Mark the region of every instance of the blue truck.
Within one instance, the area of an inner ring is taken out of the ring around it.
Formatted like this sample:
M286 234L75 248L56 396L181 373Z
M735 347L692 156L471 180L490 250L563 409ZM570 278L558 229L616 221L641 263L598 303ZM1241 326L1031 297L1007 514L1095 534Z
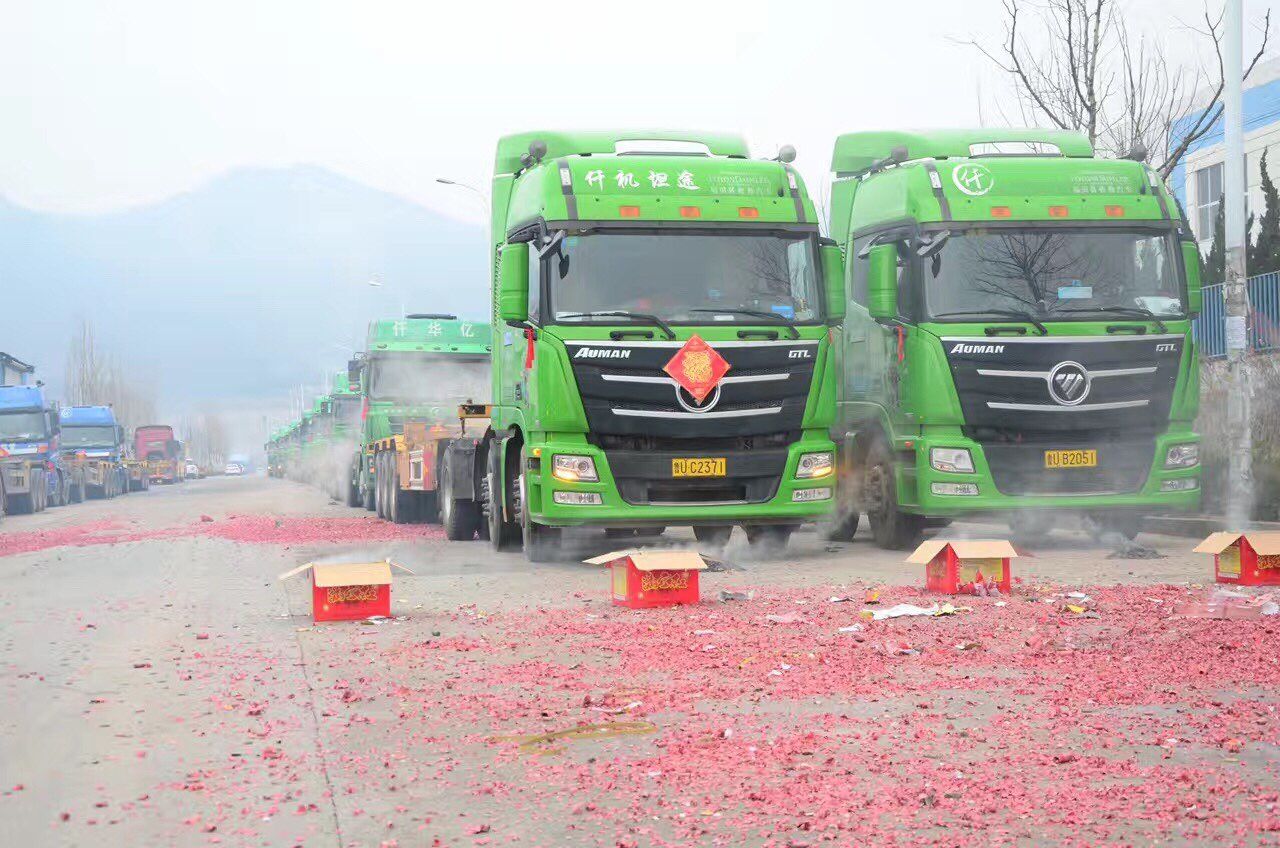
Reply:
M0 386L0 499L6 512L14 515L43 511L46 507L62 505L68 501L71 479L62 461L59 442L60 418L56 407L46 402L43 387L37 386Z
M62 408L60 415L60 453L68 475L70 500L77 503L87 497L111 499L130 490L124 427L118 421L111 406L72 406Z

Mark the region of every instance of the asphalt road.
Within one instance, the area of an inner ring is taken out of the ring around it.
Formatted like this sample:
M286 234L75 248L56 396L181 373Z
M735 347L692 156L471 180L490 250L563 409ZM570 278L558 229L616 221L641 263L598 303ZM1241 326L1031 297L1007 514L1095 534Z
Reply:
M563 564L532 567L521 557L378 523L299 484L255 477L209 479L0 521L0 839L5 845L805 845L875 837L885 844L1096 844L1100 841L1272 844L1275 807L1279 635L1269 621L1180 623L1162 616L1178 598L1205 595L1211 567L1187 539L1143 535L1164 558L1116 561L1080 532L1054 533L1016 564L1022 598L949 617L873 625L858 615L893 601L920 601L921 570L864 540L832 546L812 532L799 533L785 556L758 560L737 537L723 557L736 570L703 574L703 605L682 611L618 612L607 603L607 575L573 560L617 546L595 537L575 541ZM393 558L415 572L396 579L390 623L312 625L308 584L275 577L298 563L328 557ZM1042 600L1083 585L1099 600L1083 621ZM498 738L621 721L597 738L515 740ZM994 743L981 733L1020 703L1021 721ZM944 785L965 778L986 781L980 806ZM1124 763L1115 773L1091 759L1092 739ZM718 603L719 589L754 586L752 602ZM1232 662L1208 683L1185 678L1228 655ZM997 526L955 525L948 535L1000 536ZM884 585L882 605L863 608L864 593ZM964 766L947 759L979 739ZM693 543L686 531L669 531L666 544ZM922 711L943 725L911 723ZM1025 794L1043 778L1043 795Z

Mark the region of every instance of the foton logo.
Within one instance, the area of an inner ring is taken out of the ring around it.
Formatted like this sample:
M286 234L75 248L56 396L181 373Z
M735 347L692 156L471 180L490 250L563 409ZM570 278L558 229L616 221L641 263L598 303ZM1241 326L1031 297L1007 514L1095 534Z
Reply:
M630 349L612 349L580 348L574 355L574 359L583 358L629 358L631 353Z
M998 354L1003 353L1005 349L1005 345L999 344L977 344L957 343L949 350L949 354Z

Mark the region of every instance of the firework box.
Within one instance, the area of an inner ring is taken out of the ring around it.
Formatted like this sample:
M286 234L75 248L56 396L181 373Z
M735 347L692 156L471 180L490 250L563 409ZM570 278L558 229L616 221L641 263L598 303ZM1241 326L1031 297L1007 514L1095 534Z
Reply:
M1215 563L1215 580L1220 583L1231 583L1239 585L1280 585L1280 532L1217 532L1210 535L1195 548L1193 552L1213 554Z
M1018 556L1017 550L1006 540L950 540L934 539L922 543L904 562L926 566L926 586L927 590L949 594L982 594L984 589L998 588L1002 594L1010 594L1012 580L1010 560Z
M699 572L708 566L700 553L692 551L627 549L608 553L586 560L589 564L609 566L610 571L612 601L616 605L634 608L643 608L696 603L700 600Z
M382 561L307 563L280 575L278 579L284 580L310 570L312 581L313 621L359 620L374 616L389 616L392 575L394 568L411 574L413 572L387 559Z

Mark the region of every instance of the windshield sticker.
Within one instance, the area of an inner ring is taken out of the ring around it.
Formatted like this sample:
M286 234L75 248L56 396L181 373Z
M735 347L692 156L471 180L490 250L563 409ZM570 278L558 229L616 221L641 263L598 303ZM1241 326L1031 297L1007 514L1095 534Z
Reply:
M795 317L795 308L790 305L775 304L771 306L771 311L782 316L792 321Z
M1093 295L1093 290L1092 286L1084 286L1078 281L1074 281L1069 285L1059 286L1057 290L1058 300L1075 299L1092 299Z
M1138 192L1135 181L1123 174L1093 172L1074 175L1071 180L1073 194L1130 194Z
M987 194L992 188L994 184L994 180L990 171L984 166L976 164L966 164L955 168L952 172L952 179L957 188L964 193L971 196L979 196Z

